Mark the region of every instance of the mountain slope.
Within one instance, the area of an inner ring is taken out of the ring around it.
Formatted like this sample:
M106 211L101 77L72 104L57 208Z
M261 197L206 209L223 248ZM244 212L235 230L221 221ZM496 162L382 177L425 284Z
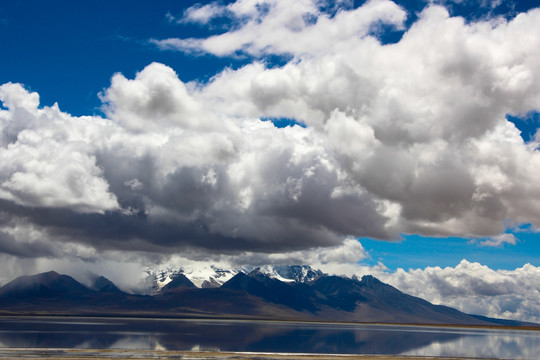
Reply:
M348 321L375 322L415 323L436 324L460 324L483 325L489 324L485 320L476 318L449 307L434 305L422 299L405 294L393 287L383 283L371 276L364 276L361 281L354 279L325 275L319 276L309 284L299 283L285 283L270 277L257 269L247 275L240 272L220 288L244 292L250 295L258 297L273 304L285 306L297 311L302 311L306 317L314 319Z
M222 285L220 289L226 289L244 292L251 295L256 296L266 301L274 304L283 305L298 311L306 311L313 312L317 310L311 298L313 295L309 287L303 290L263 274L256 269L248 275L243 273L239 273L226 283Z
M260 268L247 274L239 272L219 288L200 289L196 287L184 274L179 274L160 292L154 296L134 295L123 293L110 281L103 277L95 280L92 291L69 276L51 272L18 278L0 288L0 313L34 314L41 313L79 315L156 316L186 316L296 320L308 320L425 324L494 325L535 325L520 322L487 318L463 313L455 309L439 305L434 305L422 299L408 295L389 285L371 276L364 276L362 280L317 274L310 282L281 281L267 274Z
M165 291L177 289L192 288L196 288L196 286L184 275L180 273L175 276L169 283L162 288L162 291Z
M102 293L123 293L113 282L103 276L98 276L93 282L91 288L96 291Z
M44 297L49 298L61 296L63 297L70 296L79 296L92 294L94 291L88 288L71 277L66 275L61 275L52 271L31 276L22 276L12 281L0 288L0 297L9 298L34 297Z
M486 321L471 316L449 307L438 305L434 305L425 300L406 294L391 286L380 281L372 276L364 276L360 281L353 279L334 276L324 276L313 282L312 287L328 298L328 305L325 309L329 315L325 315L325 311L321 312L320 316L341 316L335 313L335 309L348 313L348 320L374 322L418 323L431 324L453 324L486 325Z

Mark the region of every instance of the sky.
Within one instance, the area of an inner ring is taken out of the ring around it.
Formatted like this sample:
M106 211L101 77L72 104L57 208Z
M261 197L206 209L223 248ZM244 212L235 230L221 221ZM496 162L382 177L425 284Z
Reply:
M351 275L373 274L410 294L485 315L540 321L540 185L538 181L540 133L540 4L533 1L473 0L378 0L154 1L9 1L0 2L0 139L0 285L19 275L55 269L81 278L87 272L102 273L130 290L140 287L147 268L215 263L241 265L288 264L306 263L332 273Z

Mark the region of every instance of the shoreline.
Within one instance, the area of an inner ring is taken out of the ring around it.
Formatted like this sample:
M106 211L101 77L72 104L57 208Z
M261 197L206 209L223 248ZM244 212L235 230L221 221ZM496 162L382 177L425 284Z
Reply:
M174 359L197 360L229 359L232 360L268 360L272 359L287 360L303 359L304 360L329 360L333 359L356 360L462 360L466 359L485 360L489 358L472 358L427 356L381 355L343 354L279 353L228 352L212 351L172 350L136 350L114 349L77 349L55 348L0 348L0 359L5 360L10 359L33 358L38 358L46 360L59 359L70 360L93 359L97 360L116 359L129 359L133 360L154 359Z
M395 326L412 327L429 328L468 329L505 330L528 331L540 331L540 324L537 326L520 326L498 325L478 325L456 324L446 324L406 323L378 322L357 322L314 320L284 319L275 319L225 316L192 316L184 315L172 316L162 315L162 316L127 314L50 314L41 313L21 314L10 314L0 312L0 319L13 318L58 318L67 319L71 318L76 319L86 318L91 319L124 319L166 321L213 321L217 322L221 321L228 322L254 322L308 324L321 325L336 325L359 326Z

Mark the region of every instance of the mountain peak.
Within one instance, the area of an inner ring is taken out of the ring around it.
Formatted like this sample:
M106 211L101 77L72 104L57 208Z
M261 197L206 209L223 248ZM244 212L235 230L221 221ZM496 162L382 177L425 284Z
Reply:
M218 288L239 273L247 274L256 270L268 277L288 283L306 283L312 281L321 276L324 275L321 271L313 269L308 265L265 265L256 268L252 266L240 266L224 264L213 265L196 266L169 266L165 268L151 268L147 269L147 273L151 280L152 286L150 293L155 293L162 289L176 277L181 273L197 287L202 288Z
M370 292L375 295L380 296L389 296L396 295L402 293L398 289L388 284L382 282L376 278L371 275L364 275L359 283L364 289L364 291Z
M258 284L258 280L254 277L248 275L242 272L239 272L226 282L220 286L221 288L226 289L245 290L254 284Z
M192 282L196 287L203 288L217 288L232 278L232 277L239 272L249 272L254 268L247 268L231 266L217 265L205 265L203 266L169 266L165 268L151 268L147 269L147 273L151 280L152 284L152 288L149 292L154 293L162 289L175 278L178 274L182 274Z
M50 270L50 271L37 274L37 276L59 276L60 274L53 270Z
M165 315L181 312L199 314L220 314L293 319L404 323L445 324L518 324L468 315L446 306L434 305L424 300L404 293L372 276L364 276L361 280L329 275L319 275L314 281L299 283L294 281L284 282L264 272L275 268L260 268L247 274L239 272L217 290L193 289L185 291L176 291L175 289L195 288L194 284L183 274L179 274L164 288L165 292L154 297L129 295L119 292L109 293L118 290L112 282L102 276L95 279L94 286L97 291L91 290L67 275L61 275L53 271L36 275L20 277L0 288L0 305L5 310L15 309L28 312L49 311L77 314L123 314L144 311ZM309 273L309 267L290 267L286 269L304 275Z
M275 279L285 282L306 283L312 281L321 276L325 274L319 270L315 270L308 265L266 265L258 268L259 272L268 276Z
M173 289L192 288L196 288L192 281L189 280L184 274L180 273L178 273L169 283L162 288L162 291L173 290Z
M99 276L93 281L92 288L93 289L99 292L115 293L119 293L122 292L113 282L103 276Z
M61 275L55 271L51 271L53 270L46 272L34 275L39 281L44 283L48 283L60 277Z
M59 295L80 295L94 292L68 275L61 275L54 271L51 271L34 275L21 276L12 281L0 288L0 296L5 297L33 296L38 297L51 297Z
M373 276L371 275L365 275L361 278L360 282L365 284L368 285L376 285L385 284Z

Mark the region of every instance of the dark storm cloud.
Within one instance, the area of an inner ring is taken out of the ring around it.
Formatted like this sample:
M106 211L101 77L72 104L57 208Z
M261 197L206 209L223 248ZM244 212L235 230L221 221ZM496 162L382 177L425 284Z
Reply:
M227 236L211 231L212 222L204 223L204 218L182 223L177 221L169 222L150 218L142 212L138 214L126 214L116 211L99 214L79 213L69 209L26 207L0 199L0 212L19 222L23 227L26 222L39 226L47 238L54 239L57 245L73 242L89 245L99 250L146 251L166 254L196 248L226 253L238 251L250 251L269 252L295 250L310 246L314 243L327 244L336 241L332 233L319 228L302 227L292 221L288 224L276 220L276 228L259 226L258 230L264 234L263 240L269 237L275 241L262 241L258 242L251 237ZM53 256L60 252L54 252L54 244L34 243L19 243L16 238L8 234L2 233L0 250L9 254L28 257Z
M23 242L18 242L15 236L6 232L0 231L0 253L14 256L20 258L50 257L56 257L59 255L55 250L55 246L54 244L42 242L38 240Z

